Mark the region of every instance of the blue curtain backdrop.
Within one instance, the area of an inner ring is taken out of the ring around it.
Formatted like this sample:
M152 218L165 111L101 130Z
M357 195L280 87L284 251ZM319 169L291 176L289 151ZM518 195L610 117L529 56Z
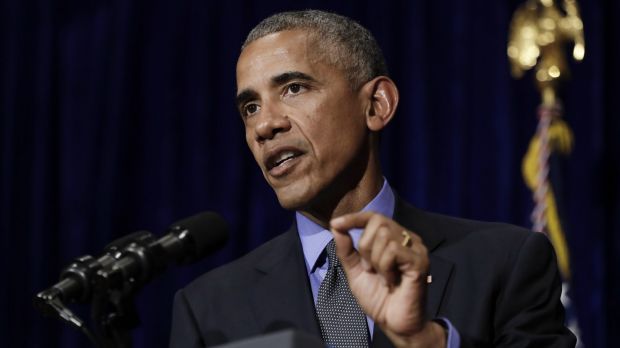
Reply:
M2 267L1 306L2 347L83 347L89 344L81 334L37 313L30 302L34 294L56 281L61 268L78 255L99 253L107 242L141 228L162 234L171 222L203 210L219 211L231 224L232 236L227 248L191 267L173 268L146 287L137 300L142 324L133 334L137 347L162 347L167 344L173 293L196 276L243 254L289 227L293 214L282 210L256 167L245 145L242 124L234 106L235 64L244 36L259 20L279 10L311 8L328 9L355 18L374 33L383 48L402 98L397 117L385 133L382 150L385 173L398 192L420 208L476 219L499 220L528 226L531 198L520 176L520 162L535 129L538 98L530 75L520 82L511 79L505 51L511 14L522 0L376 1L297 1L293 7L288 1L118 0L5 0L0 3L0 218ZM620 92L620 1L581 0L587 48L584 62L572 65L572 79L563 90L566 119L573 128L576 140L573 155L563 160L554 174L562 178L563 208L573 270L573 297L586 347L609 347L620 341L620 115L618 111ZM87 317L87 308L77 307L78 313Z

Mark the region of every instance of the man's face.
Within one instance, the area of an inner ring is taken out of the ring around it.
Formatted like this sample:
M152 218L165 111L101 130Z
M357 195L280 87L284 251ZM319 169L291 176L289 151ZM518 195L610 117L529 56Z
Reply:
M237 101L244 123L247 143L266 179L275 192L283 208L304 210L311 208L319 196L321 201L330 198L330 184L342 180L343 176L348 175L356 158L363 157L363 150L368 148L368 131L365 121L365 103L361 93L352 90L346 77L341 70L324 62L308 34L300 30L291 30L268 35L253 42L243 50L237 64Z

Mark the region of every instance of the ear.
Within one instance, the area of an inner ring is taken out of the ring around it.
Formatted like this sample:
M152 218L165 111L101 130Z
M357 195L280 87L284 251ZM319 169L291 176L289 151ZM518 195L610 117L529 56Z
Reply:
M368 82L362 88L364 96L369 103L366 112L366 121L368 128L372 131L379 131L385 127L394 116L399 100L399 95L398 90L394 82L389 78L385 76L379 76Z

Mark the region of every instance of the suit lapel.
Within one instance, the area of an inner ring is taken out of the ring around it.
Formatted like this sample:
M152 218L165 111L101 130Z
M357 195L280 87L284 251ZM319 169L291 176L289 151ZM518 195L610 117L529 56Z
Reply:
M258 277L250 297L250 301L261 330L269 332L290 328L304 331L320 338L320 330L316 319L313 301L300 243L295 225L285 233L282 239L272 245L271 249L256 266ZM394 218L400 224L419 235L423 240L429 252L431 265L430 270L433 281L429 284L427 298L427 312L430 317L435 317L439 314L443 297L453 269L453 263L438 256L433 255L433 251L444 242L445 237L441 230L434 227L432 221L426 213L409 205L397 197ZM388 348L394 346L377 325L375 325L372 346L374 348Z
M256 268L258 275L257 281L252 292L251 304L261 330L271 332L290 328L304 331L320 338L320 331L316 320L313 301L300 243L297 237L296 229L294 225L271 249L262 260L257 263Z
M442 230L435 227L432 220L427 213L408 204L398 197L396 197L396 204L394 216L394 220L421 237L429 253L431 282L427 289L427 303L426 307L427 313L431 318L438 316L440 312L442 300L454 266L452 262L435 255L433 253L445 240L445 236Z
M427 301L426 310L429 317L434 318L438 317L440 313L441 305L449 280L453 267L453 263L442 258L431 254L430 257L430 272L432 280L427 289Z

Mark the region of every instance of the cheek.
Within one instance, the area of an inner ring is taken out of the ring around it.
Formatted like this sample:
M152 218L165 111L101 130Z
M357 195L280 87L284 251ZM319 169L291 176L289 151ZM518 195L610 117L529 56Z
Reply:
M253 136L252 137L253 132L249 131L247 127L246 129L246 143L249 149L258 165L262 168L261 164L260 166L261 161L259 157L258 156L259 150Z
M253 143L253 138L251 135L252 133L250 129L246 126L245 131L245 135L246 143L251 150Z
M332 145L334 151L339 150L338 146L344 146L359 142L364 133L366 127L364 115L359 111L343 103L332 105L327 105L323 108L325 117L319 122L320 126L320 135L324 141Z
M359 122L354 122L355 115L342 113L326 115L319 123L317 127L313 128L312 141L316 155L323 167L340 167L344 166L354 157L359 153L366 135L364 124Z
M244 120L244 125L245 139L248 146L252 151L252 146L256 146L256 132L255 123L256 123L254 118L248 118Z

